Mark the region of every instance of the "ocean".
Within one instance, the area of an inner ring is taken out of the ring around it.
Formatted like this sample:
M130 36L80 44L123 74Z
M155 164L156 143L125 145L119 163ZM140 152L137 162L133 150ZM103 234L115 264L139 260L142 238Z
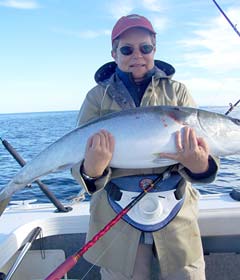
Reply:
M35 156L47 146L74 128L75 128L78 111L64 111L62 112L21 113L11 114L0 114L0 137L8 141L22 157L27 162ZM216 179L213 183L206 185L194 185L202 194L215 193L224 193L229 192L234 188L240 188L240 155L235 155L222 158L219 172ZM55 195L59 199L63 202L69 201L78 194L81 188L72 177L69 170L65 170L47 175L40 179ZM1 164L0 171L0 190L3 188L20 168L17 162L12 157L2 144L0 147L0 160ZM31 200L35 199L42 203L49 202L48 198L44 195L37 185L34 182L31 186L14 194L11 200ZM228 107L203 107L203 109L224 114L228 109ZM240 107L236 107L229 115L233 117L240 118Z

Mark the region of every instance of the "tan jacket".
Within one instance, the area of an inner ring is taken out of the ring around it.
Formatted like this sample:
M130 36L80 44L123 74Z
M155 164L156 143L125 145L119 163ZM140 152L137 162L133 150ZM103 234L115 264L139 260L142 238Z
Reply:
M189 265L202 257L202 248L199 229L197 223L198 209L197 205L198 195L197 191L190 186L193 181L187 174L182 166L178 164L177 169L186 181L186 196L183 207L171 223L159 231L153 233L154 242L156 247L157 256L159 260L162 274L164 277L175 272L184 266ZM116 225L93 246L84 256L88 261L115 271L121 272L128 276L132 275L141 232L128 224L121 219ZM121 101L128 106L130 101L128 92L115 74L104 83L96 86L89 92L81 108L78 119L78 125L99 117L110 112L122 110L121 103L119 106L119 99L112 93L116 91L116 95L120 93L129 102ZM89 229L86 240L90 239L98 232L111 220L117 215L108 204L106 192L103 188L109 180L116 177L138 174L157 174L162 173L165 168L143 169L134 170L128 169L110 169L107 175L96 181L97 191L92 194L90 208L90 220ZM158 71L147 88L142 99L141 106L163 105L186 106L194 107L195 103L184 85L167 77L164 72ZM72 169L72 173L75 179L89 192L82 177L79 172L80 163ZM201 183L208 183L215 179L215 173L209 178L201 179Z

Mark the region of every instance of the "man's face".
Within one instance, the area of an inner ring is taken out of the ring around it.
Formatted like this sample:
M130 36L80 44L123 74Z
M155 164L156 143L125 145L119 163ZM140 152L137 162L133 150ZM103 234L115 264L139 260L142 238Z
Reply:
M143 78L146 73L154 67L154 61L155 47L152 42L149 32L143 29L133 28L128 30L121 35L119 40L119 44L116 51L112 51L112 55L115 61L120 69L125 72L131 72L133 76L134 80L139 81ZM129 46L133 52L129 55L124 55L121 51L121 47ZM140 49L141 47L145 47L150 45L153 46L153 50L147 54L142 53Z

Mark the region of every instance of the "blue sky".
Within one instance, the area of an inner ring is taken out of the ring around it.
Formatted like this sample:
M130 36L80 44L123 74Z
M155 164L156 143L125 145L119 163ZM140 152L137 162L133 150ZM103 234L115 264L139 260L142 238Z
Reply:
M63 110L78 110L86 94L95 84L93 77L96 70L103 64L112 60L110 53L111 47L110 36L112 28L118 18L131 13L138 13L150 18L157 32L157 46L156 59L163 60L175 66L176 72L173 78L185 83L200 106L213 105L224 105L228 106L229 102L236 102L240 97L240 39L217 9L211 0L192 1L172 0L141 0L103 1L61 0L0 0L0 113L48 111ZM240 26L240 3L236 0L218 0L219 4L239 30Z

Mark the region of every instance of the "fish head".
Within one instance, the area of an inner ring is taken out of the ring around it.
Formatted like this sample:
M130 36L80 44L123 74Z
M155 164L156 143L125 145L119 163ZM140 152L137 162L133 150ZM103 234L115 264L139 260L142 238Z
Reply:
M223 156L227 155L240 154L240 119L234 118L224 115L218 113L208 112L203 110L199 110L198 117L199 125L201 129L201 133L204 139L206 139L209 145L210 150L211 154L218 156Z

